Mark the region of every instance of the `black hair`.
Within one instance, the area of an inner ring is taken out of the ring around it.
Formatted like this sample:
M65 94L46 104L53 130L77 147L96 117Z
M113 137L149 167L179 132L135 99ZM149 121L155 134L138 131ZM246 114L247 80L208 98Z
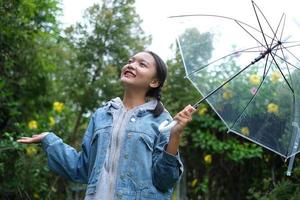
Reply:
M152 112L155 117L157 117L164 111L164 107L161 101L161 90L167 77L167 67L164 61L155 53L151 51L143 51L147 53L148 53L154 58L156 66L156 78L157 78L159 82L159 86L158 87L149 89L146 94L146 97L151 97L156 98L158 102L155 108Z

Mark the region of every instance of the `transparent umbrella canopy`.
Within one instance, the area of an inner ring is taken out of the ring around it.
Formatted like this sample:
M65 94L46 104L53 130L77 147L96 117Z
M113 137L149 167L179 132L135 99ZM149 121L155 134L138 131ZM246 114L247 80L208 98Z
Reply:
M260 8L252 1L254 24L243 22L237 19L225 16L200 14L173 16L169 18L176 29L178 43L181 53L187 77L203 97L203 98L193 106L197 108L202 101L206 100L227 127L229 132L234 133L278 154L286 159L290 158L288 173L290 175L295 154L299 153L300 149L299 141L300 135L299 125L300 119L300 28L296 20L290 19L284 14L275 13L279 20L272 24L266 17Z

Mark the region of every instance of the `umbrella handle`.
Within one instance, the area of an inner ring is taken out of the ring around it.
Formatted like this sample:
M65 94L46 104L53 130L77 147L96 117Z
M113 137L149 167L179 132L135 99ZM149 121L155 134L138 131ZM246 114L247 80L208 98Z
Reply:
M287 174L285 175L290 176L291 176L291 172L292 170L295 157L295 155L297 151L299 143L300 132L300 128L297 122L292 122L292 126L296 127L295 128L296 135L295 140L292 151L292 154L294 154L290 159L288 167Z
M175 126L178 122L175 120L173 120L173 121L169 123L168 119L167 121L166 119L165 121L161 123L158 129L159 129L160 133L171 130L171 128Z

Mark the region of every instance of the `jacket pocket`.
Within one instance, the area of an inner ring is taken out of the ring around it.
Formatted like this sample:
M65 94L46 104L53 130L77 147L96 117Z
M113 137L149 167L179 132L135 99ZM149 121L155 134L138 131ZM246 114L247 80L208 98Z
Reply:
M101 141L102 140L104 139L108 139L110 138L106 136L110 135L112 127L111 125L105 125L107 126L100 127L94 132L91 142L92 144L97 141L100 136Z
M105 126L107 127L103 127L95 131L95 132L93 135L91 142L91 150L90 155L91 155L90 159L90 163L93 164L95 161L97 155L99 152L101 156L103 154L106 152L107 146L108 143L110 138L111 132L111 126Z
M145 144L149 151L150 149L151 153L153 151L154 143L154 139L153 139L149 136L145 134L141 134L140 140Z
M140 193L141 199L151 199L162 200L166 200L170 199L170 191L163 193L157 190L154 185L150 182L145 181L143 186L140 190Z
M98 182L97 181L97 179L101 168L102 168L106 153L110 137L111 130L111 126L106 126L96 130L92 138L91 143L91 148L89 162L89 184Z

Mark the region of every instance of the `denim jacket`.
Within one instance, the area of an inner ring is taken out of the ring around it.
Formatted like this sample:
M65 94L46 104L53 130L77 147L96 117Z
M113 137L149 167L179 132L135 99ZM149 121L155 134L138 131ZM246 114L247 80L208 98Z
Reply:
M139 109L132 113L131 119L126 125L124 142L120 154L115 193L114 199L126 199L130 200L137 199L170 199L173 186L182 173L183 167L178 154L175 156L168 154L165 149L169 139L169 132L159 133L158 128L161 122L172 119L168 112L164 111L160 116L154 117L150 110L143 110ZM82 149L79 153L73 148L65 143L57 136L53 132L46 135L42 141L43 148L47 155L49 168L56 173L70 180L87 184L86 195L95 193L96 188L105 159L111 137L113 120L112 115L112 108L113 104L111 100L104 106L98 109L92 116L82 142Z

